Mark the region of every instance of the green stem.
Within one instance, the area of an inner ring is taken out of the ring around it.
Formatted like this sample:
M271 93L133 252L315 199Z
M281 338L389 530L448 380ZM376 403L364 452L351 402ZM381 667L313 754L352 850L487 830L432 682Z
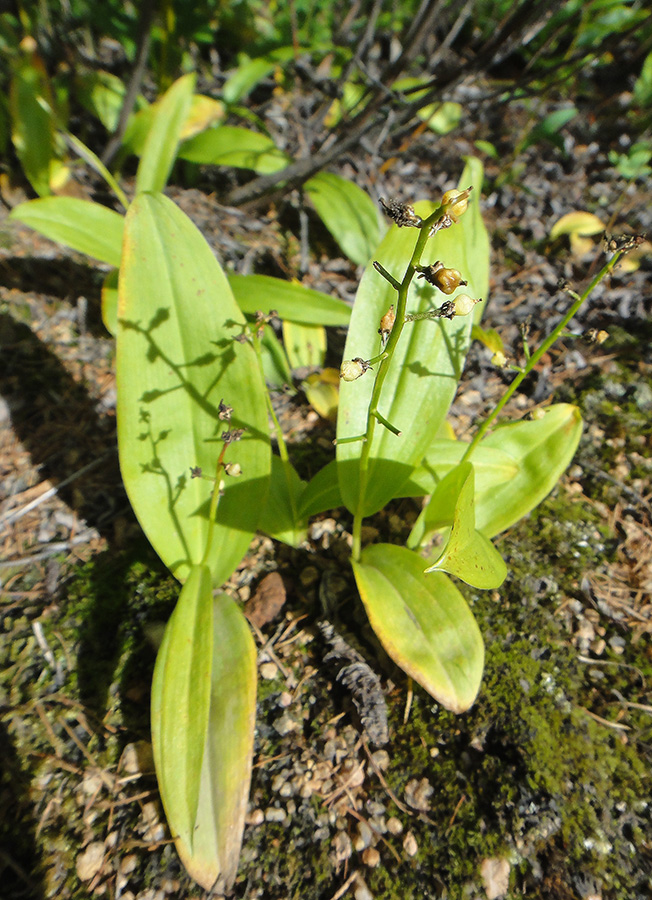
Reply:
M412 256L400 285L379 263L374 263L375 268L397 291L396 315L393 327L375 373L375 379L367 415L365 437L359 461L360 469L359 489L357 510L354 514L352 533L352 558L358 562L361 555L361 528L364 515L364 501L369 474L370 453L376 426L378 421L394 433L400 433L380 413L378 409L382 387L388 372L391 361L405 324L408 291L429 237L430 228L442 217L447 207L440 206L422 223Z
M534 353L527 360L525 367L515 377L494 409L480 426L462 458L461 463L465 461L470 457L501 411L509 401L525 378L529 375L539 361L564 331L569 323L598 284L614 267L623 252L619 250L604 266L581 295L571 294L576 298L567 313Z
M210 562L209 555L211 550L217 515L217 510L219 502L221 483L221 473L224 466L224 457L228 444L224 442L217 461L214 484L210 502L209 517L209 522L204 554L200 564L210 566Z

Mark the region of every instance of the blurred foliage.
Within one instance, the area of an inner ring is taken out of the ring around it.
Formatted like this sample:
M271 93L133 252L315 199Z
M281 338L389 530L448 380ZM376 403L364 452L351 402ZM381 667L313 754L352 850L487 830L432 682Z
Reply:
M296 0L292 3L258 0L207 0L189 5L178 0L102 0L14 0L0 18L0 149L6 161L11 147L37 194L65 191L70 161L60 133L69 127L100 155L106 140L98 122L111 134L119 127L120 115L140 53L147 61L144 77L138 80L135 100L116 162L120 166L129 152L139 153L152 113L147 106L183 73L195 72L208 101L223 105L224 124L253 121L255 131L265 131L261 98L298 88L312 93L306 112L318 126L311 138L318 148L331 130L341 134L366 116L387 117L389 110L398 110L399 118L390 137L418 115L437 134L454 129L466 112L459 103L442 102L441 89L482 72L495 82L505 101L547 94L566 104L542 122L535 121L514 147L514 158L535 142L546 139L564 151L563 129L575 111L568 101L601 89L601 81L625 97L633 138L647 138L652 102L652 20L646 0L543 0L535 5L526 0L475 0L462 5L458 0L385 2L338 0ZM646 169L638 144L635 159L616 161L623 174Z

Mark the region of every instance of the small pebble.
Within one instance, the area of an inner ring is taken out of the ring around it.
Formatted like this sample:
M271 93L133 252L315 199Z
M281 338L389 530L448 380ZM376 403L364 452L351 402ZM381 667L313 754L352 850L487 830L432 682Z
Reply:
M268 680L272 680L276 677L278 670L276 664L273 662L265 662L260 666L259 670L261 678Z
M354 841L354 846L357 851L361 851L370 847L373 837L373 832L366 822L358 822L358 834Z
M376 751L372 754L372 758L377 767L382 771L386 771L388 769L390 762L390 758L388 753L385 749L381 749Z
M358 881L359 882L354 892L354 896L355 900L374 900L373 895L367 886L364 882L360 883L361 881L359 876Z
M293 700L292 696L288 691L283 691L279 697L278 704L281 708L287 708L292 704Z
M281 808L270 807L265 810L265 820L269 822L283 822L287 818L287 814L285 810Z
M366 808L371 816L375 816L378 817L384 815L386 811L386 808L384 804L380 802L372 800L368 800L366 804Z
M99 772L93 770L86 773L82 781L82 789L85 794L91 796L99 792L102 786L102 778Z
M246 824L253 826L258 826L262 824L265 820L265 816L261 808L255 808L252 812L248 814L245 820Z
M434 790L426 778L419 780L413 779L406 784L405 793L405 797L406 801L411 807L420 811L428 811L430 807L430 796L433 794Z
M77 874L81 881L90 881L100 870L104 861L105 851L105 846L103 841L90 843L84 851L77 857L76 864L76 868Z
M403 825L400 820L396 817L392 817L387 820L387 829L391 834L396 835L401 834L403 830Z
M410 830L405 836L403 842L403 848L406 854L410 857L415 856L418 850L418 845L415 836Z
M334 838L331 844L332 851L336 862L343 862L350 858L352 851L351 841L348 835L344 832L340 831Z
M378 850L373 847L369 847L363 852L362 856L362 860L365 865L371 868L375 868L379 864L380 860L380 854Z
M273 722L273 726L279 735L284 736L299 728L298 724L291 716L285 713Z
M121 859L119 866L120 874L127 875L134 871L137 865L138 859L137 854L128 854Z
M105 848L110 849L114 848L117 844L119 839L119 833L116 831L111 831L106 837L104 841Z

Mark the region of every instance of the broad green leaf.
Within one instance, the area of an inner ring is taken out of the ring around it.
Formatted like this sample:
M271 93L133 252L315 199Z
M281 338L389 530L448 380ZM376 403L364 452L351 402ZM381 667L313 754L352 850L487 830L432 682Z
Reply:
M163 803L180 858L191 876L208 891L212 889L218 878L229 888L236 874L251 776L256 698L256 652L247 623L234 601L224 593L212 598L210 572L204 567L193 567L168 627L157 659L152 688L152 738L156 770Z
M337 464L336 460L332 460L315 474L307 484L300 499L299 510L299 516L303 519L325 511L343 506L343 502L339 486Z
M332 173L321 172L310 179L303 185L306 192L323 222L345 254L358 265L367 265L380 240L380 227L376 208L370 197L354 183Z
M478 140L474 142L474 146L479 150L494 160L500 160L500 154L494 144L488 141L482 140Z
M475 529L475 481L472 463L463 462L442 479L431 499L427 512L432 511L431 518L426 513L426 528L447 524L452 511L452 528L445 548L437 559L425 572L443 571L456 576L472 586L482 589L491 589L499 587L505 579L507 571L504 561L487 537Z
M359 112L364 108L362 104L366 105L368 101L366 88L364 83L353 81L346 81L341 90L341 96L334 99L324 119L324 123L327 128L333 129L340 123L344 115L349 113L355 109Z
M499 449L513 457L518 467L518 473L508 481L478 493L476 497L476 527L490 538L510 527L539 504L554 487L574 456L582 431L582 419L577 407L567 404L557 404L548 408L542 419L512 423L496 428L493 433L483 440L479 447Z
M247 623L239 607L228 595L221 593L215 597L213 608L213 659L211 671L211 695L207 737L201 772L200 799L190 853L190 846L177 841L177 847L181 860L191 876L207 891L211 891L219 877L228 891L233 884L237 870L251 780L256 706L256 649Z
M289 46L278 48L266 56L243 61L238 67L233 75L228 78L224 85L222 93L225 101L230 104L237 103L247 96L252 89L263 79L272 73L278 66L295 58L303 51L300 49Z
M427 456L399 488L393 499L404 497L421 497L432 493L440 480L457 465L468 448L468 444L461 441L446 439L438 439L432 443ZM317 472L308 483L301 499L300 513L304 516L311 516L344 505L337 475L337 461L333 460ZM473 460L476 479L476 491L487 494L497 486L516 476L519 470L517 461L499 448L486 447L482 444L474 451Z
M316 373L312 373L301 383L301 387L314 410L323 418L334 422L336 419L339 396L339 388L340 378L338 370L328 367Z
M428 127L436 133L442 135L449 133L459 124L463 111L462 105L456 102L446 101L431 103L421 108L418 112L418 117L428 124ZM429 93L428 83L421 78L407 77L395 81L392 86L393 90L403 92L408 100L412 102Z
M101 312L103 324L111 336L116 337L118 329L118 291L119 271L113 268L106 276L103 283L101 293Z
M322 325L306 325L285 320L282 325L284 346L291 368L298 369L305 367L323 367L326 349L326 334Z
M463 112L463 108L461 104L451 101L444 101L446 102L430 104L419 111L418 115L422 120L427 122L429 128L437 134L442 135L448 134L458 126L461 120Z
M421 462L442 425L457 388L470 338L472 318L468 317L417 321L404 327L384 383L379 405L379 412L402 432L397 436L378 424L370 449L368 476L365 488L361 486L359 467L362 442L341 443L341 440L364 434L373 384L372 372L355 381L341 383L337 436L338 475L343 499L348 509L366 516L378 512L392 497L399 496L403 484ZM428 241L422 260L425 265L441 259L446 266L459 269L469 284L462 290L472 296L487 298L489 240L479 213L479 192L482 181L482 167L478 160L470 158L460 180L461 187L475 186L469 207L458 223L440 232ZM345 359L359 358L370 359L379 352L378 326L381 318L396 301L396 291L371 265L366 269L357 293L344 354ZM374 255L397 280L401 280L417 240L416 229L393 227ZM414 279L408 297L408 312L419 312L441 305L443 295L421 280ZM426 216L437 207L431 203L416 204L419 215Z
M107 184L113 191L116 197L125 210L129 207L129 203L125 194L115 178L96 154L75 136L68 132L64 132L63 137L70 147L92 168L105 180Z
M221 126L210 128L184 142L179 149L179 157L194 163L229 166L253 170L259 174L269 174L286 168L293 160L277 148L273 141L265 135L245 128L234 126Z
M263 332L261 343L261 351L264 375L266 384L277 389L284 389L294 393L292 374L286 353L281 342L271 328L266 327Z
M253 314L259 310L266 314L275 309L281 319L310 325L337 326L349 325L351 309L345 302L321 292L307 288L296 282L291 282L265 275L228 275L229 281L236 300L244 313Z
M211 574L207 566L199 565L191 568L165 632L163 642L158 654L153 677L151 705L152 740L156 771L161 795L172 834L191 848L199 803L202 762L207 738L211 697L211 671L213 655L213 608Z
M574 106L553 111L542 120L538 122L519 144L517 150L519 154L529 147L534 145L543 139L552 143L565 153L565 148L563 140L559 133L564 126L578 114L578 110Z
M76 74L75 81L76 97L83 107L97 117L111 134L116 129L124 101L126 86L124 82L116 76L106 70L96 70ZM136 99L135 108L136 112L144 108L149 104L140 94Z
M129 118L125 132L122 140L121 149L121 154L127 155L132 154L138 156L142 156L148 136L157 113L157 104L153 103L132 114Z
M424 574L424 560L416 554L398 545L376 544L364 548L360 562L352 562L358 588L371 625L391 659L448 710L459 713L469 708L477 695L482 677L484 658L483 641L477 624L463 596L446 575L439 573L428 576Z
M234 410L229 427L246 429L241 440L227 447L225 461L241 464L242 476L226 479L206 560L218 585L228 578L247 548L266 496L270 462L268 430L264 386L252 345L234 340L243 332L244 320L222 271L206 241L189 219L163 195L138 194L127 215L119 289L117 352L118 438L122 474L132 506L149 540L170 570L183 581L191 564L202 562L209 534L209 509L217 460L223 445L219 437L228 425L217 417L221 399ZM192 468L199 468L206 478L190 478Z
M645 58L640 74L635 83L633 93L634 102L640 106L644 107L652 103L652 51L650 51Z
M432 442L424 459L403 487L399 496L420 496L433 493L441 479L456 466L460 463L464 454L468 449L468 444L461 441L442 438ZM482 444L474 450L473 461L475 474L476 492L488 490L514 477L518 471L518 466L514 458L500 448L486 447Z
M408 538L407 545L410 549L416 549L430 539L435 531L452 525L455 508L466 473L459 465L465 452L468 448L468 444L457 440L439 439L432 444L428 455L421 466L417 468L402 488L401 493L407 496L432 495L424 506ZM476 447L473 457L475 491L489 491L518 474L518 465L512 457L497 448Z
M37 194L45 196L52 194L52 175L58 161L54 119L51 111L53 103L51 89L43 62L37 54L28 51L15 63L9 89L9 106L11 117L11 131L13 145L24 172Z
M189 115L196 76L189 74L178 79L155 105L155 115L148 133L136 177L136 192L162 191L165 186L177 153L182 131Z
M226 116L224 103L207 96L199 94L194 94L191 99L190 109L180 134L180 140L185 141L214 126Z
M581 256L590 251L594 247L594 242L590 240L590 236L603 233L605 229L604 223L594 214L584 211L574 211L563 216L551 227L550 236L552 241L563 235L569 235L571 250L574 255Z
M652 173L652 168L649 164L652 159L652 142L644 139L629 146L626 153L621 153L611 150L608 155L609 161L616 169L619 174L628 179L644 178Z
M494 328L485 329L478 325L474 324L471 335L472 339L480 341L485 346L493 353L499 352L504 353L504 346L501 335Z
M306 538L307 519L299 513L300 499L306 485L299 477L296 471L289 461L285 462L277 455L273 453L270 487L266 505L259 523L259 530L275 539L296 547Z
M95 202L69 197L46 197L22 203L14 209L9 217L22 222L50 239L116 267L120 266L124 223L124 218L116 212Z

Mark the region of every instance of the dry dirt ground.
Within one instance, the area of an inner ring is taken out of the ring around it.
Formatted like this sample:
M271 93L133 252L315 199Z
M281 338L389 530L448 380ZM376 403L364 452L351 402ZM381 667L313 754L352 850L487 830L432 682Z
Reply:
M599 347L568 337L552 350L507 413L515 417L552 399L580 402L587 426L576 461L541 512L500 540L512 574L500 595L467 594L482 623L488 649L486 684L473 711L456 721L387 664L354 611L342 615L341 631L380 673L389 714L390 741L375 748L362 727L350 694L335 679L346 650L325 661L333 647L316 625L325 602L352 599L347 563L350 520L341 510L316 519L305 546L295 551L260 536L227 587L246 605L263 609L256 631L261 675L254 778L236 897L242 898L439 897L644 898L652 892L648 769L651 756L652 505L650 483L652 441L651 256L634 271L621 269L597 289L578 320L576 331L603 327L611 337ZM101 268L4 219L0 252L0 576L1 584L0 691L0 886L2 900L97 897L148 900L207 896L189 882L178 862L160 809L149 749L148 694L154 655L152 636L173 608L175 589L145 544L121 486L116 450L114 348L99 316ZM370 151L341 167L372 194L414 201L452 186L475 139L493 140L502 154L501 164L487 159L487 189L481 203L493 246L491 294L483 324L498 329L518 358L519 325L529 320L534 344L564 311L569 298L556 288L560 277L581 289L602 258L600 240L582 257L547 239L554 220L575 209L594 211L614 233L652 233L650 180L628 183L608 164L607 151L622 146L617 123L607 133L588 107L570 126L564 151L542 142L512 163L507 150L528 120L515 106L464 126L452 136L421 135L385 175ZM314 218L309 218L312 254L303 270L294 197L257 215L227 208L201 189L169 191L203 230L225 267L301 278L304 284L352 301L358 274ZM487 350L475 347L451 418L461 437L496 400L510 376L491 367ZM326 458L333 431L298 395L279 406L298 467L308 475ZM406 500L370 521L368 537L400 540L417 510ZM333 333L331 355L336 366L343 336ZM232 177L205 173L206 185ZM21 200L18 188L4 203Z

